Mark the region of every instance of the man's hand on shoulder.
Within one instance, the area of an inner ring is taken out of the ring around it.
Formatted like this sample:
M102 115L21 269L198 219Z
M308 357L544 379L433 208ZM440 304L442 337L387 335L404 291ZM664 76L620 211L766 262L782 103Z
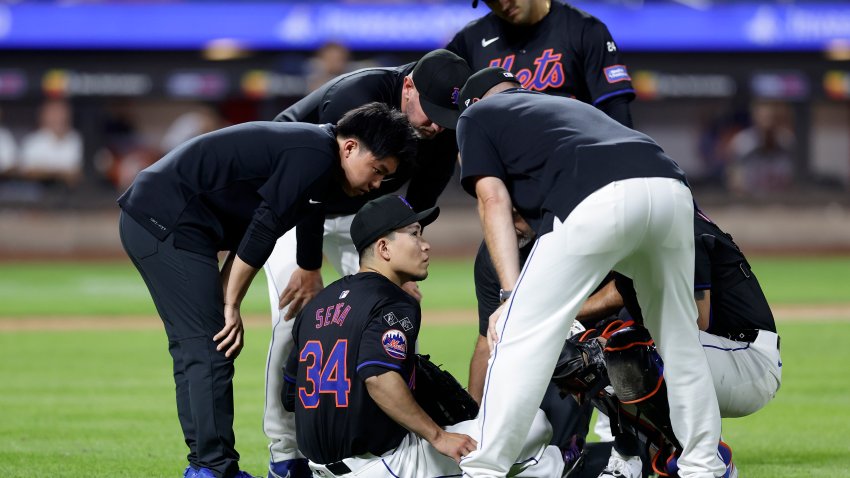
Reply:
M289 306L284 320L290 320L296 316L307 303L323 289L323 283L321 273L321 269L311 270L306 270L298 267L291 276L288 284L281 294L279 304L279 309L283 309Z
M401 287L403 290L419 302L421 302L423 296L418 286L417 282L413 281L409 281L402 284Z

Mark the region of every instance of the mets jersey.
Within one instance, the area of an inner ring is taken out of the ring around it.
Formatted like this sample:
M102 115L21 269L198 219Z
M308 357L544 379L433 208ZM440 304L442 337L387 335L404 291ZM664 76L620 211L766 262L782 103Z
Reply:
M385 277L374 272L362 272L338 280L319 293L299 314L293 328L295 346L286 366L284 394L284 407L295 410L298 448L312 462L325 464L367 453L381 455L397 446L409 432L384 413L372 399L366 387L365 379L391 371L398 373L413 388L414 349L420 326L420 308L418 302Z
M485 16L470 23L454 36L446 48L466 60L474 72L490 66L501 67L512 72L527 90L575 98L586 103L597 105L612 97L625 94L632 100L634 92L626 65L621 60L617 46L604 23L585 12L557 1L552 1L550 11L540 22L530 26L511 25L490 12Z

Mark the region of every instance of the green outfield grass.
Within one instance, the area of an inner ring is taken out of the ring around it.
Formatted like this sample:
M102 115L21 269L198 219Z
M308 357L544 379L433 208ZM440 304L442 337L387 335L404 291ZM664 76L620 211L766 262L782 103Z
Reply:
M109 321L103 321L104 330L38 331L0 331L0 477L178 477L185 465L185 449L176 417L170 359L164 333L156 324L155 313L141 279L128 261L109 263L0 263L0 319L8 324L38 317L151 316L151 330L109 330ZM755 416L724 421L724 435L733 448L743 478L808 477L850 477L850 399L850 382L845 369L850 357L850 320L821 322L780 322L785 380L776 400ZM471 261L437 261L431 267L431 278L422 284L426 322L421 337L421 348L466 383L468 361L476 335L476 325L427 325L428 310L450 309L474 310ZM827 258L755 258L751 263L773 305L847 304L850 299L850 257ZM261 428L264 393L264 366L270 328L255 325L246 332L246 347L237 362L236 389L236 433L244 468L254 474L264 471L267 458L266 441ZM246 313L267 314L265 281L262 275L256 280L245 306Z
M38 262L16 263L0 263L0 318L18 318L73 315L78 316L118 316L155 314L151 300L140 277L128 260L103 263L50 263ZM771 304L817 304L850 302L850 257L804 258L754 258L751 262ZM430 278L420 285L427 299L423 306L432 309L475 309L475 301L472 272L472 260L435 260L430 269ZM243 306L244 313L266 313L268 309L267 289L264 274L260 272L254 282ZM324 267L326 284L337 277L330 267Z
M184 466L185 449L176 418L170 364L163 332L155 330L135 331L13 332L0 334L0 376L4 377L0 400L0 477L178 477ZM850 348L837 345L850 343L850 323L781 323L784 368L783 385L776 399L755 416L724 421L724 435L733 448L743 478L850 477L850 442L846 439L850 424L850 388L845 367L850 361ZM264 437L261 430L264 363L269 330L254 326L247 331L247 345L237 362L236 389L236 433L244 469L254 473L263 472L267 458ZM475 330L472 326L425 326L422 335L421 347L465 382L468 359Z

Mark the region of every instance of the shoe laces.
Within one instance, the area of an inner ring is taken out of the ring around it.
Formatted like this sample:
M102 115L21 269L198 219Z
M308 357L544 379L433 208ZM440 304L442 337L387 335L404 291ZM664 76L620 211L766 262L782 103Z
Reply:
M611 454L607 465L600 476L601 478L606 474L616 477L631 477L630 469L628 460L620 456Z

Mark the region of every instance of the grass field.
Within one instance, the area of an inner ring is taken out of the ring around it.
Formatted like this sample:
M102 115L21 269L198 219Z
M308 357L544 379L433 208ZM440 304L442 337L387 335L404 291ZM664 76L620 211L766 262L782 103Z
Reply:
M0 324L12 325L46 317L83 318L102 315L97 327L66 330L20 330L8 326L0 334L0 477L178 477L184 466L185 450L176 418L170 363L164 333L156 326L121 331L110 325L128 317L150 317L153 313L150 299L135 271L124 262L87 264L0 264ZM837 311L836 315L779 322L784 367L783 385L776 399L761 412L749 417L724 421L724 436L733 447L742 478L807 477L850 477L850 382L846 368L850 360L850 318ZM470 262L435 262L430 279L421 285L426 297L421 347L465 382L466 369L476 331L474 324L427 324L429 310L467 310L474 316ZM753 266L774 306L850 304L850 257L817 259L785 258L753 260ZM237 362L236 391L236 432L244 469L259 474L266 466L267 455L261 427L265 357L270 328L256 324L246 332L247 345ZM266 314L264 279L258 278L246 307L249 313Z
M56 316L113 316L152 315L155 311L149 295L139 275L128 261L89 263L61 263L33 262L0 264L0 317L25 319L33 317ZM850 257L823 257L819 258L759 258L752 261L753 268L772 304L823 304L850 303ZM420 285L427 299L422 308L434 310L459 309L476 309L472 279L472 260L433 262L430 271L430 278ZM245 313L265 314L269 311L264 273L259 273L243 305ZM333 272L326 272L325 284L337 277Z

